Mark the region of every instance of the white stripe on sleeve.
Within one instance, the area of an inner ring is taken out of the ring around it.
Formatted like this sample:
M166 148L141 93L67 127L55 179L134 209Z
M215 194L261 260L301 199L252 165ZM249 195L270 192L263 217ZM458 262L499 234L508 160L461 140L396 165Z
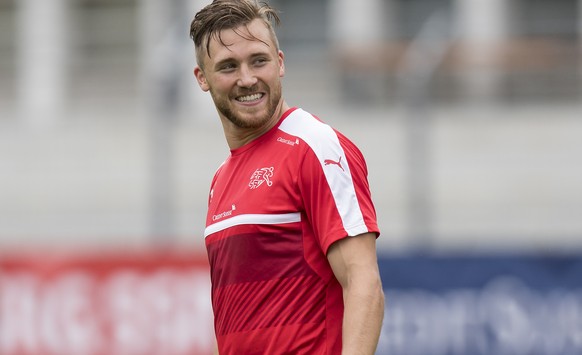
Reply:
M300 138L307 143L314 152L319 160L330 188L345 229L350 236L354 236L368 231L357 198L354 185L350 171L350 168L343 149L340 144L338 137L334 130L328 125L318 120L306 111L297 109L281 123L279 129L289 134ZM323 165L326 159L337 161L340 159L341 165L345 172L338 167Z

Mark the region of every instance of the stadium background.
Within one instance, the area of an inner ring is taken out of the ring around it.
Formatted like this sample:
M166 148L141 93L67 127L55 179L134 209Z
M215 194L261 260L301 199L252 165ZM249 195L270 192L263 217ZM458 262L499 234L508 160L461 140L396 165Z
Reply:
M580 354L582 345L582 0L278 0L270 2L282 11L283 23L278 32L288 68L283 91L289 103L305 108L343 131L360 146L368 162L372 189L383 234L378 243L382 275L388 303L378 354ZM192 15L207 1L191 0L0 0L0 354L207 354L211 347L211 316L202 232L209 183L213 172L228 153L210 98L199 91L193 77L194 53L187 31Z

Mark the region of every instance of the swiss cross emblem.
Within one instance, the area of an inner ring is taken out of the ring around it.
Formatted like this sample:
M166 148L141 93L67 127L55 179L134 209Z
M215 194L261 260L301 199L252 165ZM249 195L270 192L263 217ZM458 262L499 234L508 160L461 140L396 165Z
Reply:
M271 181L274 171L274 167L270 167L266 168L261 168L256 170L252 175L249 184L250 189L256 189L264 183L268 186L272 186L273 182Z

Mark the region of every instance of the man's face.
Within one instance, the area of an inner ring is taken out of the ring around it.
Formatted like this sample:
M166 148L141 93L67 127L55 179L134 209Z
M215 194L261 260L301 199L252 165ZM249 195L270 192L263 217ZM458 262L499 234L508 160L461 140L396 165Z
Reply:
M259 19L253 21L247 26L242 26L235 29L225 30L220 33L222 40L227 46L222 45L216 38L211 38L210 42L209 51L204 57L203 70L197 67L194 72L202 90L210 92L219 113L239 128L250 129L262 127L274 116L282 99L280 78L284 76L283 52L277 50L266 25Z

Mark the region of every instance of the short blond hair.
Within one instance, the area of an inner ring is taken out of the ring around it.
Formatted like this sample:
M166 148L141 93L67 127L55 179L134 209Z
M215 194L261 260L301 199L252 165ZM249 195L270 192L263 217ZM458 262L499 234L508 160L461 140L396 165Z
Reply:
M190 26L190 36L194 43L196 51L196 58L198 65L202 67L204 55L206 54L210 57L209 49L211 38L217 39L222 45L227 46L222 40L220 34L222 30L232 29L242 26L246 26L255 19L260 19L265 23L271 34L272 40L276 47L279 51L279 43L274 29L273 24L278 25L280 21L277 11L266 3L253 0L215 0L205 7L196 14Z

